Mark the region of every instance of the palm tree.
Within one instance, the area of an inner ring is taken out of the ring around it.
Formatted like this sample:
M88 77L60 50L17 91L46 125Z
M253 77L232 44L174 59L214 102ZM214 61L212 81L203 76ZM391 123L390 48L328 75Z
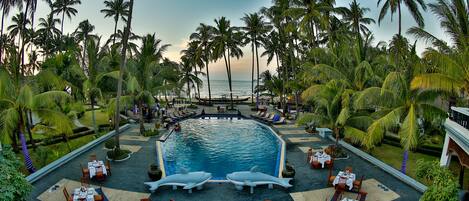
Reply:
M391 72L386 78L381 88L377 87L372 87L367 89L360 93L356 100L355 104L358 109L364 109L381 108L371 115L377 117L365 132L355 132L355 137L361 138L362 144L368 149L372 148L383 139L386 130L396 126L400 127L398 132L404 152L401 170L404 174L406 171L406 164L408 156L408 151L414 149L418 144L418 139L421 134L419 129L421 126L419 122L423 120L430 120L440 125L446 118L447 114L434 104L436 92L417 90L413 90L409 88L409 83L404 73L396 72Z
M193 61L188 57L182 56L184 57L181 57L182 62L180 64L181 69L182 73L180 77L180 81L181 85L187 84L187 90L186 92L190 102L191 102L191 97L190 92L191 86L198 86L202 84L202 80L199 79L197 75L198 73Z
M142 45L139 52L136 56L136 60L134 64L129 66L129 71L131 75L130 81L128 81L128 90L134 93L138 103L139 111L141 111L140 118L140 132L143 136L144 130L145 132L143 117L143 108L144 104L150 105L154 101L152 93L155 89L154 78L158 76L155 73L157 68L160 61L163 57L163 54L167 49L170 46L166 44L161 44L161 40L156 38L155 34L151 35L149 34L142 38Z
M63 31L64 19L65 15L67 15L67 16L70 20L73 14L74 17L78 12L73 6L78 5L76 4L81 4L81 0L56 0L53 5L54 8L53 13L57 15L58 15L61 13L62 13L61 24L61 32L63 35Z
M0 4L0 8L2 9L2 18L1 25L0 38L2 38L4 34L4 21L5 17L7 17L11 9L15 7L22 7L22 1L20 0L2 0ZM0 48L0 63L1 65L3 56L2 58L3 49L4 49L2 45Z
M213 29L214 38L212 42L213 50L213 57L217 59L224 58L226 70L227 70L227 74L229 86L230 94L231 106L232 110L234 108L232 88L231 65L231 57L239 58L244 54L240 48L242 44L242 33L238 32L238 28L230 26L230 21L225 18L226 17L222 17L214 20L216 25Z
M45 54L45 57L48 58L49 54L51 54L53 48L53 44L52 43L54 38L55 38L61 34L60 30L55 25L60 23L60 20L53 17L53 14L49 14L46 19L44 18L40 18L39 21L39 27L40 27L37 31L39 37L37 42L42 48Z
M208 89L209 99L209 105L211 102L211 94L210 79L208 66L210 61L211 56L210 43L212 42L213 38L213 29L209 26L202 23L197 27L196 32L191 34L190 39L198 44L197 53L198 56L203 59L205 65Z
M127 50L130 57L132 57L137 53L139 48L137 44L134 42L132 41L136 41L141 39L141 37L132 32L131 31L128 40L128 46ZM117 48L122 49L122 44L124 33L122 30L117 30L117 33L111 36L106 43L106 46L111 43L114 43L114 38L116 39L115 44L114 44Z
M258 47L260 43L264 39L265 35L271 28L264 20L262 16L257 13L253 13L251 14L247 14L241 19L245 25L245 26L241 28L245 31L246 39L251 43L252 55L252 84L251 82L252 93L251 97L253 102L254 86L254 56L256 57L257 65L257 87L259 87L260 74L259 67L259 60ZM259 91L256 95L256 108L258 105Z
M100 12L105 14L105 18L109 17L113 17L115 22L112 45L116 44L115 43L118 22L120 18L125 22L125 18L128 14L129 3L123 0L106 0L104 2L106 9L102 9Z
M190 41L188 45L187 49L181 50L181 55L183 56L180 58L186 60L182 62L181 65L182 66L188 65L193 67L195 75L198 79L198 75L203 73L202 72L202 68L204 67L204 61L200 54L198 52L199 42L197 41ZM201 82L193 82L193 84L196 84L197 94L198 98L200 98L200 88ZM197 66L199 67L200 71L197 70ZM182 67L187 70L188 67Z
M365 17L365 14L371 10L368 8L364 8L360 7L360 4L355 0L353 0L351 4L349 9L345 9L344 16L343 20L347 22L350 30L355 33L356 37L356 40L358 40L360 49L361 56L361 60L364 60L365 56L364 53L365 47L363 47L363 43L361 34L365 35L370 32L367 26L368 25L376 22L371 18Z
M80 22L77 28L73 34L76 39L77 42L83 42L83 46L82 63L83 68L87 74L88 72L89 74L88 70L85 65L86 52L87 46L86 48L87 42L87 41L91 39L95 39L99 38L95 35L90 33L92 33L94 31L95 27L94 25L90 24L88 20L83 20L85 21Z
M121 55L122 55L120 64L118 80L118 85L116 99L116 103L114 115L115 115L114 122L115 131L116 133L115 138L116 144L115 151L117 154L120 150L119 132L120 112L120 100L122 92L123 74L127 64L127 59L126 55L127 51L127 45L130 33L131 27L134 0L130 0L129 5L129 13L127 21L127 24L124 30L124 35L122 42L123 45Z
M469 15L467 11L469 10L469 5L463 0L455 0L449 1L439 0L435 3L428 4L431 11L440 21L440 27L448 34L452 44L454 44L458 50L466 50L469 46L469 42L467 39L469 36L469 29L468 27ZM413 35L419 39L423 39L427 42L431 42L432 44L442 52L446 52L447 53L452 51L448 44L443 40L439 39L430 33L419 27L413 27L408 30L408 33Z
M379 25L386 15L389 9L391 12L391 21L393 16L393 15L397 10L398 14L398 35L401 35L401 29L402 31L401 24L402 26L401 11L401 4L404 3L408 9L410 13L420 28L424 26L424 20L422 15L419 9L419 5L422 9L422 10L426 11L426 5L424 1L425 0L378 0L377 6L378 5L379 6L383 1L383 5L380 12L378 19L378 23Z
M20 45L21 41L21 37L25 31L25 26L28 24L30 24L30 21L24 18L26 17L22 12L12 17L12 23L11 25L7 27L7 29L9 32L9 37L12 38L18 38L18 48ZM22 23L25 23L25 25L22 25Z

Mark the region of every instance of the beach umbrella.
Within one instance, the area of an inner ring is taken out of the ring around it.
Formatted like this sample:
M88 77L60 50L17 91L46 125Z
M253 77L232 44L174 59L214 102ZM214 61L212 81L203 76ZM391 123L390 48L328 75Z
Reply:
M26 141L23 133L20 130L20 139L22 147L22 150L26 167L29 172L29 173L33 173L37 170L34 167L28 151Z

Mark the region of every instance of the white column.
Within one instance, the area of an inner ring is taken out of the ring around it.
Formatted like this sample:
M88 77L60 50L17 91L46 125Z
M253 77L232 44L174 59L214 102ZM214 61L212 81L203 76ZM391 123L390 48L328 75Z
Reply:
M448 154L448 149L450 137L449 136L448 131L446 131L445 139L443 148L442 153L440 160L440 166L448 166L450 161L450 156Z

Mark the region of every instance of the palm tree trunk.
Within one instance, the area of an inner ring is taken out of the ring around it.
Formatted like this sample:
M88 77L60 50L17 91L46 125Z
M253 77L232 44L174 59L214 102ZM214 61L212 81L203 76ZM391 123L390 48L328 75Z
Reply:
M131 24L132 19L133 7L134 0L130 0L129 7L129 13L128 18L127 25L124 31L124 36L122 42L123 46L121 54L122 54L119 75L118 83L118 87L116 99L116 104L115 119L114 123L115 127L115 134L116 150L120 150L119 132L120 114L120 99L122 92L122 86L124 69L126 68L127 59L126 55L127 49L127 45Z
M191 101L190 87L190 83L188 79L187 81L187 95L189 99L189 102L193 103ZM188 76L187 74L186 76Z
M255 44L254 46L255 46L256 61L257 71L257 85L256 89L257 87L256 94L256 107L258 110L259 104L259 92L260 76L259 59L258 50L258 46L256 42L257 41L257 37L255 36L254 40Z
M117 19L115 21L114 32L113 37L113 41L112 45L116 44L115 43L117 29L118 21L118 16Z
M27 117L26 122L26 126L27 130L31 145L32 145L33 150L37 149L36 148L36 144L35 144L33 136L31 131L31 127L32 125L30 121L29 120L30 118L29 117L31 113L31 111L29 110L27 110L26 119Z
M2 11L1 29L0 34L0 40L2 40L3 36L4 28L4 24L5 12L5 8L3 8ZM1 48L0 46L0 64L2 64L3 49L5 44L2 44Z
M252 71L251 90L252 90L251 97L251 103L254 103L254 67L255 57L254 42L251 43L252 49Z
M231 105L231 109L234 109L233 94L232 85L231 66L230 51L228 48L228 60L229 78L228 82L229 81L230 98Z
M61 33L63 37L63 32L64 22L64 18L65 12L63 12L62 15L61 28Z
M91 109L92 115L92 122L94 131L96 136L98 135L98 131L96 123L95 109L94 111L95 108L94 105L95 107L94 100L94 96L90 96Z
M401 172L404 174L406 174L406 168L408 157L408 150L405 150L403 154L403 158L401 166Z
M143 108L143 101L141 100L140 99L138 105L140 113L139 119L141 120L139 120L140 128L140 134L143 135L144 135L145 129L144 124L144 120L143 115L144 117Z
M231 100L231 105L233 108L232 95L231 79L229 64L229 49L228 52L228 61L227 58L226 53L224 50L223 56L225 61L225 65L226 67L228 80L229 84L229 88Z
M205 62L206 68L207 82L208 86L209 98L209 104L211 104L211 92L210 79L208 67L208 60L207 58Z
M401 16L401 6L399 1L398 4L398 16L399 14L398 19L399 17L398 22L398 35L401 36L401 27L402 23L401 19L402 21Z

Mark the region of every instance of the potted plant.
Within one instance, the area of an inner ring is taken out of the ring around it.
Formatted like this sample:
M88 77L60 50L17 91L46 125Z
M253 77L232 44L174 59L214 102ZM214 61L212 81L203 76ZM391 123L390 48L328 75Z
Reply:
M295 171L294 167L287 161L285 165L285 168L282 172L282 177L285 178L294 178L296 172Z
M161 179L162 175L162 171L160 170L159 166L155 164L151 164L148 170L148 174L149 178L153 181L159 181L157 180Z
M314 121L313 121L309 123L305 126L305 131L312 134L318 133L318 131L316 129L318 125L318 123Z

